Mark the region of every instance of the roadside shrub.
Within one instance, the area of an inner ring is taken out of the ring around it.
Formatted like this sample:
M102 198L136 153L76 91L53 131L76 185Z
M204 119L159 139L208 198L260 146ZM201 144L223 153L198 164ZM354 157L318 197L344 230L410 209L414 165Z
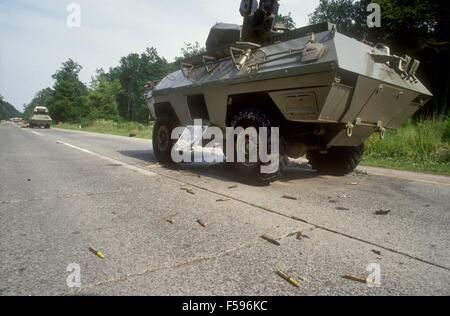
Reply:
M450 143L450 119L446 119L446 121L442 124L444 125L442 139L445 142Z
M401 128L397 130L388 130L385 140L381 141L378 135L374 135L367 141L366 148L366 159L382 161L386 160L395 161L396 163L403 162L422 164L432 164L449 163L450 149L449 138L450 140L450 128L449 119L445 122L421 121L415 122L409 121Z

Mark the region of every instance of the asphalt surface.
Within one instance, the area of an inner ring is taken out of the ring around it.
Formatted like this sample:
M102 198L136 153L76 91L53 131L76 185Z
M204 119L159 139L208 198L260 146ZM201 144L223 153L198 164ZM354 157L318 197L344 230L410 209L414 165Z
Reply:
M0 295L441 295L450 296L450 178L370 168L362 168L348 177L320 176L302 163L292 162L289 171L283 179L268 186L258 186L233 173L232 169L222 164L210 165L202 164L184 165L168 170L155 163L150 141L73 131L21 129L9 123L1 123L0 131ZM381 287L369 288L366 284L341 278L348 274L366 278L369 264L379 264L381 275ZM70 264L78 264L81 270L81 288L69 288L67 282L72 273L66 270ZM294 287L276 274L278 268L300 280L300 288ZM105 259L101 259L88 250L90 246L105 253ZM264 234L272 236L280 245L275 245L261 238ZM204 228L198 221L208 224Z

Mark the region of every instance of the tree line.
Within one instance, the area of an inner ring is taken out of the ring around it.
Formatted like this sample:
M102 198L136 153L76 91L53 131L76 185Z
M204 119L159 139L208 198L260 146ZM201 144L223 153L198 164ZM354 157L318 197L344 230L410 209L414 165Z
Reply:
M21 113L17 110L15 109L13 105L4 100L3 96L0 95L0 120L7 120L11 118L20 117L21 115Z
M119 65L108 70L98 69L88 85L80 81L79 76L82 66L71 59L63 63L61 67L52 77L55 81L53 87L40 90L30 103L24 107L24 117L29 118L35 106L46 106L55 122L64 122L75 123L99 119L135 121L143 123L148 122L148 111L143 96L145 85L152 80L158 80L176 68L175 63L170 63L164 58L160 56L155 48L147 48L145 52L141 54L132 53L120 59Z

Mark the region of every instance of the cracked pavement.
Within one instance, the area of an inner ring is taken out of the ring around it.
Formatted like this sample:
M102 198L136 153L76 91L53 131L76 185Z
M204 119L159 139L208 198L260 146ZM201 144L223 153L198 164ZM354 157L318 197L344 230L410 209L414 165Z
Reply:
M73 131L20 129L9 123L3 123L0 130L0 295L446 295L450 295L450 178L370 168L362 168L348 177L320 176L300 162L293 162L284 178L268 186L256 186L241 178L225 165L184 165L168 170L155 163L150 142L145 140ZM367 277L367 266L372 263L381 265L382 287L376 288L341 278L347 274ZM81 289L67 288L68 264L79 264L81 271ZM278 268L301 280L300 288L293 287L275 273ZM105 260L101 260L89 251L90 246L105 253ZM280 243L278 247L260 237L267 233Z

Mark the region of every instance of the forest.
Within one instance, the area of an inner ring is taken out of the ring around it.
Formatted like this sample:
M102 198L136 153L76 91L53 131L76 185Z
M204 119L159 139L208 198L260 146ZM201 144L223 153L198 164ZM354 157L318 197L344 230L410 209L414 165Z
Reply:
M20 117L21 115L21 113L12 105L6 101L4 100L3 96L0 95L0 120L5 120L16 117Z

